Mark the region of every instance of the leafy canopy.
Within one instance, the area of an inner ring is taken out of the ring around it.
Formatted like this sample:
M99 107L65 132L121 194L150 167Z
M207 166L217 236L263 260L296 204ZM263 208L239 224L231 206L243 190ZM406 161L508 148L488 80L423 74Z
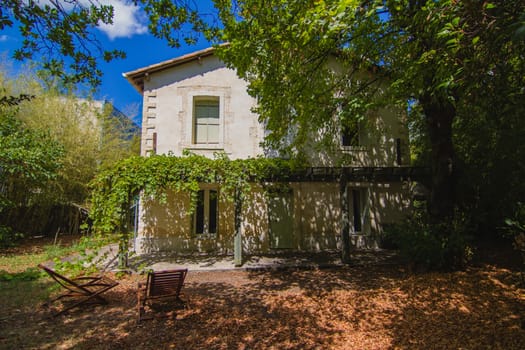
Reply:
M374 49L358 52L349 46L364 45L378 36L371 31L382 23L368 19L376 14L361 8L359 1L316 1L312 2L294 1L245 1L235 5L228 1L220 1L216 4L221 10L221 19L224 24L223 39L230 44L222 50L221 56L231 67L235 68L240 76L249 82L249 92L258 98L257 112L269 133L266 139L268 146L275 149L299 149L311 140L312 135L318 135L321 128L330 139L342 126L351 126L356 120L363 121L370 109L381 105L381 101L370 99L382 88L377 82L384 72L377 69ZM370 34L364 34L366 30L370 30Z
M32 60L40 63L40 67L48 76L57 77L66 88L86 83L94 87L100 85L103 74L99 67L99 62L126 58L126 53L118 49L104 48L99 39L100 32L96 31L101 24L112 25L114 16L114 9L107 1L95 0L39 0L2 0L0 7L0 31L15 27L24 38L20 46L14 53L14 58L18 60ZM182 42L189 44L195 43L200 32L211 36L216 26L213 21L214 16L207 12L199 12L194 0L132 0L133 4L142 6L143 10L150 14L149 28L152 34L167 40L168 45L178 48Z
M111 60L125 57L125 53L119 50L104 50L96 37L94 31L100 24L112 24L113 8L93 0L83 1L34 1L4 0L0 8L0 31L10 27L17 27L24 38L21 45L14 53L14 58L18 60L37 59L42 59L42 67L48 74L60 78L66 86L86 82L94 86L100 85L102 73L98 67L97 59Z

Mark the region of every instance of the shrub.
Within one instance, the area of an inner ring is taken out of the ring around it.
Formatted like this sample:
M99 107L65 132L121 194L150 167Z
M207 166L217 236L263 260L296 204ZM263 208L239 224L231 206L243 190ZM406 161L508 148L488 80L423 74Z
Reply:
M0 225L0 248L3 248L13 246L16 242L18 240L24 237L23 236L23 235L14 231L10 228L6 226Z
M520 253L522 260L522 282L525 281L524 275L525 269L525 204L520 202L516 204L516 208L513 217L505 220L506 228L505 230L508 236L511 236L513 239L513 247Z
M466 227L461 219L457 219L450 223L444 223L431 225L428 220L422 209L417 208L414 214L402 223L389 226L385 231L385 239L393 245L409 263L415 270L439 270L458 269L463 267L472 259L472 251L469 245L469 240Z

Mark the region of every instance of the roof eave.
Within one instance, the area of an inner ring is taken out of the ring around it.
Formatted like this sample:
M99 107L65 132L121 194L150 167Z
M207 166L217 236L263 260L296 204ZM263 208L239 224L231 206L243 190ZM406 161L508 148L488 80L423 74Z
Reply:
M144 81L150 74L174 67L196 60L200 60L201 58L213 55L215 51L215 47L210 47L205 49L197 51L152 65L129 72L123 73L123 77L125 77L135 88L142 95L144 91ZM228 45L226 44L222 44L218 46Z

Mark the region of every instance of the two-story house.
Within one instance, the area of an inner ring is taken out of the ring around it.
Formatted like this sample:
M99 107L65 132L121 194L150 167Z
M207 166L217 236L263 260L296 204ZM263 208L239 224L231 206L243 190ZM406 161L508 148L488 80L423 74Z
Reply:
M369 127L340 133L340 153L327 155L313 151L309 158L311 167L309 175L295 181L279 185L279 191L271 191L272 184L254 184L249 198L242 207L242 251L249 254L275 252L284 250L307 251L338 250L341 244L342 217L346 215L352 242L359 247L374 247L385 224L396 222L405 215L410 203L404 163L408 162L408 133L403 111L385 110L375 113ZM252 110L257 101L247 93L247 82L241 79L216 56L213 48L209 48L126 73L124 77L143 95L143 112L141 154L146 157L150 154L167 154L182 155L184 150L211 157L216 151L225 152L230 159L256 157L264 154L260 145L266 131ZM180 252L205 252L217 254L232 254L235 249L234 205L220 200L218 187L203 184L199 196L198 206L192 215L186 215L189 198L188 194L169 192L165 205L142 198L134 245L137 252L168 250ZM337 158L350 155L351 162L343 167ZM341 172L346 174L343 190L339 181Z

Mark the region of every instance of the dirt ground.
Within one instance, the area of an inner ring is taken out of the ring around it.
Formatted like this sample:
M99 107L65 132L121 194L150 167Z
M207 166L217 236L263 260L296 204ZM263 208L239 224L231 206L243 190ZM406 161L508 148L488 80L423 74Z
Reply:
M0 308L0 349L246 349L525 349L525 292L517 270L486 264L480 265L460 272L414 274L397 265L361 266L310 270L189 272L183 292L186 308L173 303L161 304L146 313L154 319L137 322L137 283L145 277L140 275L110 276L119 281L119 285L105 294L109 304L86 306L74 309L62 316L51 318L52 312L59 309L60 305L44 307L43 303L29 300L21 306ZM44 289L51 281L39 280Z

